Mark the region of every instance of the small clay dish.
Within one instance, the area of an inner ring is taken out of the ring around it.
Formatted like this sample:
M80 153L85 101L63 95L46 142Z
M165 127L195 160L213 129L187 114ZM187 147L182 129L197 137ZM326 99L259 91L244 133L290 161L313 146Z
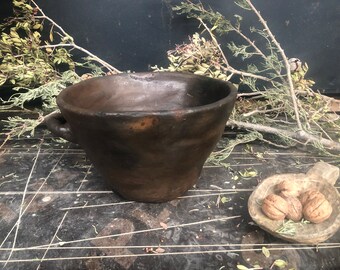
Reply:
M267 178L260 183L251 194L248 201L248 211L253 220L264 230L276 237L292 242L307 244L317 244L325 241L334 235L338 231L340 224L340 205L339 194L337 190L334 186L339 175L339 168L323 162L319 162L305 174L278 174ZM310 223L304 224L297 222L295 226L295 235L289 235L276 232L282 226L283 221L272 220L265 216L261 209L262 202L267 195L277 192L275 186L284 180L294 182L298 182L302 190L316 189L325 195L326 199L331 203L333 210L331 216L326 220L319 224Z

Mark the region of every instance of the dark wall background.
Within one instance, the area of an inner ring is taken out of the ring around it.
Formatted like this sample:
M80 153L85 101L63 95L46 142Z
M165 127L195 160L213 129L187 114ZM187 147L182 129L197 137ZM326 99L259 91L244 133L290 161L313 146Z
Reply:
M46 14L59 23L68 33L74 37L77 43L122 70L144 71L149 69L151 65L167 66L166 51L187 40L187 36L197 31L197 23L175 14L171 11L171 6L180 3L181 0L42 0L36 2L42 7ZM307 61L310 67L309 76L315 80L319 88L330 94L340 94L340 30L340 0L319 1L313 0L296 0L292 1L282 0L253 0L255 4L267 20L270 27L280 42L289 57L298 57L303 61ZM241 15L244 13L230 0L211 0L209 1L202 1L228 17L236 13ZM10 15L11 11L10 0L1 0L0 18L4 18ZM256 17L248 14L245 18L245 27L257 21Z

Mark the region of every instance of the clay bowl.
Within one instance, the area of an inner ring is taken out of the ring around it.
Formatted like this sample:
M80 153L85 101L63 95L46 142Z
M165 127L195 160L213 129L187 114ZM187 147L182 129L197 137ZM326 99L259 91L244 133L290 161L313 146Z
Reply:
M278 174L265 179L258 185L249 198L248 203L248 209L251 217L260 227L274 236L291 242L307 244L317 244L325 241L332 236L338 231L340 224L340 208L339 195L337 189L329 182L320 176L316 175L312 175L307 173L308 174ZM299 183L299 185L303 190L316 189L325 195L326 199L332 204L333 211L330 217L324 222L317 224L310 223L308 224L296 224L296 235L286 235L275 232L282 226L282 221L278 221L272 220L263 214L261 207L262 202L266 196L272 193L275 193L275 186L283 180Z
M223 132L227 120L234 106L237 90L231 83L223 81L196 75L164 72L165 73L145 73L121 74L90 79L64 89L56 99L61 112L50 115L45 121L49 129L55 134L80 145L111 188L126 199L145 202L161 202L171 200L180 196L196 183L204 163L212 151Z

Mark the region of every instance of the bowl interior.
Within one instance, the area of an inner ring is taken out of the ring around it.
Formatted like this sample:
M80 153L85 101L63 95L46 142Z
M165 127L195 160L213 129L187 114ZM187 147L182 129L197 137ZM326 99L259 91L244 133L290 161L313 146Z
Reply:
M123 74L90 79L64 89L58 98L63 103L76 109L81 109L96 113L101 112L105 113L133 111L164 111L179 110L203 106L215 103L227 98L233 99L230 95L232 91L230 85L226 82L205 77L186 74L172 73L140 73L138 74Z

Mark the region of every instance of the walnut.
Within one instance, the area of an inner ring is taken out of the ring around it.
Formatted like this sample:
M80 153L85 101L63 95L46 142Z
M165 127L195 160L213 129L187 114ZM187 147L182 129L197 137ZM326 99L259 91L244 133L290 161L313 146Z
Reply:
M297 182L284 180L278 184L277 184L276 188L279 193L280 196L285 197L295 197L299 196L300 191L300 187Z
M302 212L302 205L300 201L295 197L289 197L285 198L288 204L288 212L286 217L296 222L301 220L303 215Z
M262 206L262 210L266 216L273 220L283 220L286 216L288 212L288 204L285 199L279 196L274 194L269 194L264 200Z
M320 192L314 189L311 189L301 194L301 196L299 198L301 203L303 207L311 200L316 199L314 198L319 198L320 200L325 199L324 195Z
M330 216L332 212L332 207L328 200L327 201L323 195L323 198L319 196L307 201L304 206L303 208L303 212L304 218L314 223L320 223L328 219Z

